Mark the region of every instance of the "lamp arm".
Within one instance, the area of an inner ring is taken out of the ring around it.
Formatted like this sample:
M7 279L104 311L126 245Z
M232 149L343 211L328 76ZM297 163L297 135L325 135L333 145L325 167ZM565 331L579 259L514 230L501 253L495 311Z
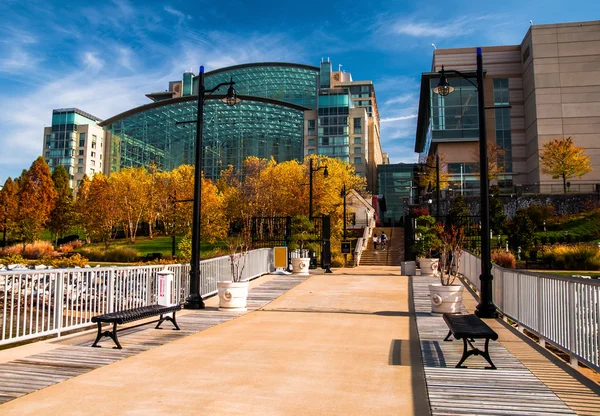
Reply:
M450 69L451 70L446 70L443 72L449 73L453 73L458 75L469 82L470 83L476 88L477 88L477 85L474 83L467 77L462 73L461 72L456 70Z
M227 85L231 86L235 84L235 82L231 81L229 82L224 82L219 84L215 87L209 90L207 90L205 91L205 95L209 95L213 93L222 87Z

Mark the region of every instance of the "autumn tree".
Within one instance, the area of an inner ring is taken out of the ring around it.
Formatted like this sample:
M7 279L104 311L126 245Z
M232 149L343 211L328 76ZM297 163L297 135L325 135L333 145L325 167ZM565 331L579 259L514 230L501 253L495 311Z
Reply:
M567 180L574 177L580 177L592 171L593 169L588 156L584 155L584 149L575 146L571 137L567 138L556 138L544 144L543 148L540 152L541 166L541 170L543 174L551 175L553 179L557 179L562 178L564 192L567 193Z
M75 204L78 220L85 233L87 240L103 242L106 248L108 248L113 237L114 230L118 224L117 207L117 202L113 196L111 188L107 177L100 173L96 173L90 182L85 175L79 187Z
M504 172L504 164L501 162L504 155L504 151L495 141L487 140L487 158L488 178L488 182L490 181L499 179ZM480 166L480 150L478 143L472 152L473 166L473 173L478 179L480 176L481 169Z
M16 229L17 214L18 206L18 184L9 177L0 191L0 228L3 234L2 241L3 242L2 246L5 247L7 243L7 236L10 236L12 231Z
M69 231L74 223L74 218L73 195L70 185L70 181L69 174L63 166L59 165L54 170L52 174L52 178L57 196L56 202L54 208L50 214L50 219L48 225L49 230L54 234L55 240L55 244L58 244L59 236L62 236Z
M29 170L22 173L20 180L18 195L17 228L18 238L24 242L32 242L36 240L49 219L51 211L53 210L57 196L51 176L50 169L41 155L32 164Z
M136 168L127 168L112 174L109 178L109 184L112 191L113 197L117 204L117 213L120 222L124 227L131 242L134 243L139 225L143 218L149 204L149 198L148 198L150 181L146 169L142 167Z
M436 161L436 156L431 154L423 165L423 171L419 175L419 186L423 188L432 187L432 189L436 189L437 182ZM448 166L444 154L439 154L439 185L440 189L445 189L448 185L450 176L448 173Z

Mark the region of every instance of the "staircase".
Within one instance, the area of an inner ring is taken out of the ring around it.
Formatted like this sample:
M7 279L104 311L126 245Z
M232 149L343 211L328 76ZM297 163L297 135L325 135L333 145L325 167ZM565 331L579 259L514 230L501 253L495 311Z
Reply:
M381 227L375 229L373 233L380 235L382 231L388 236L388 240L386 244L386 250L381 250L378 245L376 252L373 248L372 237L367 245L367 247L362 253L360 261L360 266L400 266L402 261L404 260L404 229L400 227Z

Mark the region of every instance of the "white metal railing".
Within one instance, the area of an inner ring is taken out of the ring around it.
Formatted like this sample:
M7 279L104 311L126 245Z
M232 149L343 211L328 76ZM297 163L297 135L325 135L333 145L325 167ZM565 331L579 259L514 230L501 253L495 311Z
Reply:
M570 355L571 365L576 366L579 361L600 372L600 280L534 273L516 269L507 269L492 265L492 279L493 300L499 311L506 317L516 322L520 331L524 328L538 336L542 346L547 341L558 347ZM480 291L481 259L465 251L459 272Z
M165 268L161 265L147 266L9 271L0 271L0 345L12 343L48 335L59 335L64 331L85 327L91 323L91 318L95 315L157 303L157 273ZM204 297L217 293L217 281L231 280L230 260L228 256L200 261L200 294ZM248 280L273 271L273 252L269 247L248 252L242 280ZM172 302L184 302L189 293L190 264L174 264L165 266L174 273Z
M355 249L354 254L354 265L356 266L360 265L360 261L362 253L367 247L367 245L371 238L373 231L376 226L376 221L372 218L368 221L368 225L364 228L362 237L358 239Z

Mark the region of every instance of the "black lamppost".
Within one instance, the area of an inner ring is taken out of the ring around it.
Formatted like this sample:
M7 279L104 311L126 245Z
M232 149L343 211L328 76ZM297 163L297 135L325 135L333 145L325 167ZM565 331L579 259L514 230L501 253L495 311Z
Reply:
M209 90L206 90L204 84L204 67L200 66L198 77L199 81L196 132L195 155L194 191L193 210L191 265L189 294L185 304L185 308L190 309L203 309L205 306L200 293L200 246L201 224L200 216L201 214L201 180L203 147L202 142L202 133L204 101L206 97L224 86L229 86L227 93L222 99L223 102L230 106L237 104L240 100L237 96L233 86L235 83L232 79L228 82L221 83Z
M343 227L344 225L343 232L343 241L346 241L347 237L347 229L346 218L347 214L346 207L347 207L346 202L346 184L344 184L340 194L341 197L343 197Z
M453 73L458 75L466 80L476 87L478 95L479 144L480 156L480 186L481 208L481 273L480 277L481 285L481 295L479 304L477 306L475 314L483 318L493 318L497 316L496 307L493 302L492 295L492 284L490 238L489 201L489 194L486 131L483 74L482 52L481 48L477 48L477 67L476 72L477 84L475 84L466 76L460 72L455 70L451 70L445 71L443 65L438 86L432 90L442 96L446 96L454 91L454 87L450 85L446 77L445 72Z
M311 156L309 167L309 219L313 220L312 219L313 215L313 172L316 172L322 169L324 169L323 175L326 179L328 176L328 168L326 165L313 168L313 159Z

